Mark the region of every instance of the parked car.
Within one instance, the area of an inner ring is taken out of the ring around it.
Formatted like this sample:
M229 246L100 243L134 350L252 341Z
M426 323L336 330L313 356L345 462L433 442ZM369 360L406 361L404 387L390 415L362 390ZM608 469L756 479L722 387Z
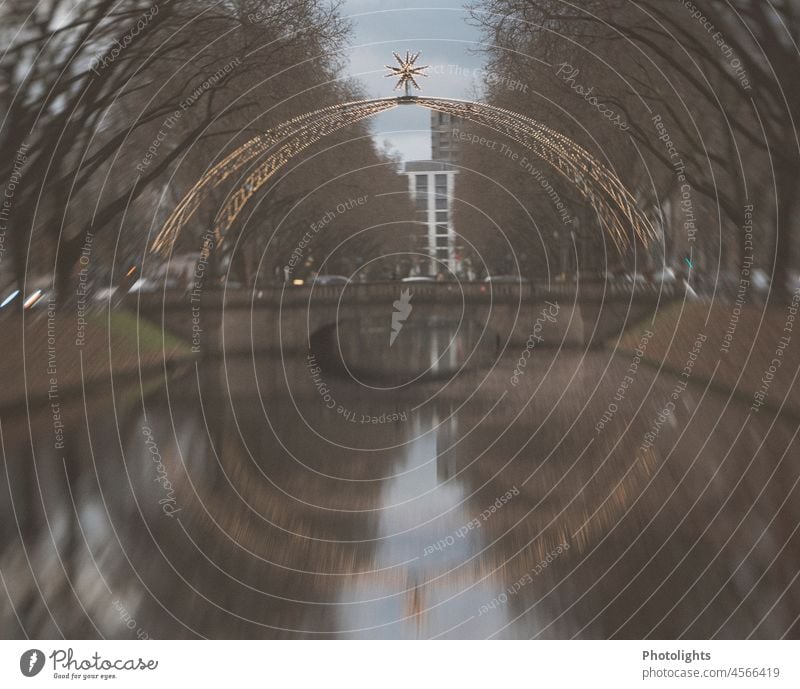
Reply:
M760 292L765 292L769 290L771 280L769 275L763 269L756 269L752 271L751 278L751 283L754 289Z
M338 275L317 275L313 280L313 284L318 286L335 285L345 285L349 283L349 279L346 277Z
M115 286L110 286L108 287L103 287L93 291L93 299L98 302L108 302L116 293L118 288Z
M129 293L150 293L155 292L159 289L159 285L155 282L147 278L138 278L131 286L128 290Z
M623 276L623 280L628 283L635 284L643 284L647 282L646 278L643 274L639 273L625 273Z
M675 271L669 267L665 267L655 272L652 277L652 281L655 283L675 283L677 279Z
M506 275L497 275L493 276L487 276L484 280L484 282L491 283L504 283L527 284L529 280L520 276Z

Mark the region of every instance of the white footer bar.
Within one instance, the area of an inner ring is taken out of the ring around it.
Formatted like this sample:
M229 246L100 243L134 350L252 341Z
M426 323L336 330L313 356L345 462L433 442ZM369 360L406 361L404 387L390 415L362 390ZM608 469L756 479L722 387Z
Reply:
M507 641L500 642L458 641L426 642L382 641L61 641L3 642L0 646L0 687L66 686L74 684L125 687L259 686L324 687L349 689L453 687L460 689L496 687L640 687L645 686L800 687L800 642L749 642L731 641L699 642Z

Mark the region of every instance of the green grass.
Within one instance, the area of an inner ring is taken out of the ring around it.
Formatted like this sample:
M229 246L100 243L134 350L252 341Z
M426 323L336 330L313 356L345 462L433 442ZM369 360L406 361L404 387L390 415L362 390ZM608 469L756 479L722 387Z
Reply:
M128 311L119 310L110 312L110 324L112 339L115 347L123 347L133 352L137 352L137 336L139 352L143 355L153 355L160 354L163 350L167 352L175 352L181 355L190 355L191 349L189 342L163 330L145 319L137 318L136 314ZM108 315L104 314L95 314L90 317L97 325L106 328Z

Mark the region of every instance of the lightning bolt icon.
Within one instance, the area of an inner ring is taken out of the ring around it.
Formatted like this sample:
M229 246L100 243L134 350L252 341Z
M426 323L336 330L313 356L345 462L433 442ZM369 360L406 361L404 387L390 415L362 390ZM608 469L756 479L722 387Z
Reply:
M390 348L399 334L405 321L410 314L413 307L410 303L411 299L411 294L409 289L401 291L400 299L393 302L394 311L392 314L392 320L390 338Z

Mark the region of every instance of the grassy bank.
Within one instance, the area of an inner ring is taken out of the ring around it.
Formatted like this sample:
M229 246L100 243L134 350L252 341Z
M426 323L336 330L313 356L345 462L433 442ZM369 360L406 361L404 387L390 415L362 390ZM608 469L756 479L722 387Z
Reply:
M74 310L68 309L51 311L44 307L35 311L6 317L0 324L0 345L5 356L0 364L0 377L3 381L0 391L0 409L22 411L26 402L34 404L57 400L66 395L79 392L82 387L114 378L163 369L163 365L190 359L191 355L189 344L127 311L93 312L85 316L85 323L80 323Z
M800 391L795 381L800 367L800 323L795 322L797 303L781 307L744 305L740 310L730 303L693 301L671 304L657 313L655 318L629 328L620 340L618 351L625 355L634 354L646 330L653 333L645 349L644 360L650 365L667 369L679 374L690 365L692 381L712 384L715 389L732 394L759 413L781 412L800 419ZM699 336L707 337L699 353L693 361L691 353Z

